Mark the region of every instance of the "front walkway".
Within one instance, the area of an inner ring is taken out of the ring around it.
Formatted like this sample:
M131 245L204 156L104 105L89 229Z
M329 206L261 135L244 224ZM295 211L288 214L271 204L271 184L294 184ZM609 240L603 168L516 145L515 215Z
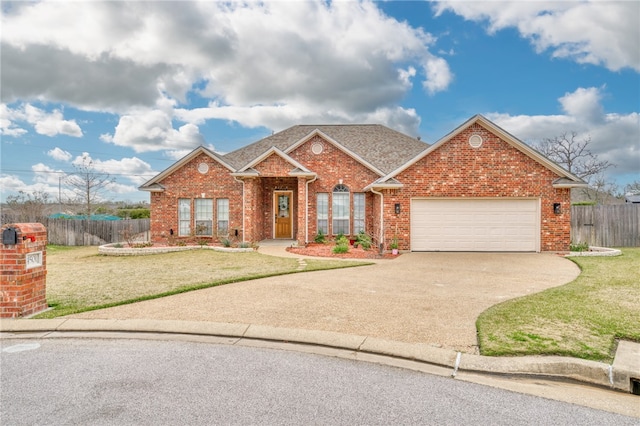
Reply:
M265 255L275 256L280 257L303 258L303 256L288 252L286 249L288 247L297 246L297 240L273 239L266 239L258 242L258 252Z

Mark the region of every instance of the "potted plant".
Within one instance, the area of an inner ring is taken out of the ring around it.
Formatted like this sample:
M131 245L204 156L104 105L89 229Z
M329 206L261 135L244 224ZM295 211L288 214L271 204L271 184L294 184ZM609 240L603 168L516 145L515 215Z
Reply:
M391 241L389 247L391 248L393 256L398 254L398 238L395 234Z

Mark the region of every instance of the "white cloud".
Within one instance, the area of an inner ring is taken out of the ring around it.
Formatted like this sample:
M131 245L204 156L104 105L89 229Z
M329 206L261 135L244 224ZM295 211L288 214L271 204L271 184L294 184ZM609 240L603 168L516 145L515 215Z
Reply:
M138 109L156 108L171 116L171 112L158 104L164 99L178 100L184 106L190 92L196 90L225 108L225 119L241 123L251 121L254 126L279 127L283 122L292 123L301 115L317 122L330 117L366 115L388 110L407 115L400 121L416 120L411 111L396 108L417 79L430 95L446 90L453 77L446 61L430 52L436 40L431 34L383 14L374 2L326 2L318 0L299 2L54 2L24 3L7 8L2 15L3 35L3 62L11 65L3 69L3 100L9 102L26 99L71 105L79 109L115 112L123 116L114 135L104 134L101 139L132 148L139 152L156 149L161 138L163 148L180 149L192 146L198 129L190 125L173 132L158 116L155 123L139 122ZM59 133L72 131L70 122L61 128L54 127ZM41 124L41 132L53 132L53 127ZM241 115L251 109L250 121ZM142 129L152 130L152 135L141 134Z
M438 1L435 7L437 15L447 11L452 11L468 20L479 21L488 21L488 29L491 33L510 27L517 28L521 35L530 40L539 53L550 49L553 57L568 58L580 63L602 65L613 71L630 68L640 71L640 50L637 45L640 38L640 1L586 1L522 2L518 1L504 2L491 1L463 2L454 0Z
M7 136L18 137L22 135L27 133L27 130L17 127L16 123L13 122L15 114L13 110L9 108L6 104L0 102L0 133Z
M70 160L72 158L72 154L58 147L55 148L47 152L47 155L54 159L58 161L62 161L66 162Z
M318 111L308 105L298 104L267 106L252 106L244 107L219 105L215 102L204 108L188 109L175 109L175 117L183 121L201 123L209 119L232 120L237 122L246 127L259 127L269 123L268 127L276 131L284 129L296 124L305 123L321 124L352 123L374 123L383 124L410 135L417 135L420 119L414 109L408 109L400 107L381 107L372 111L354 112L348 113L340 109L330 109L323 111Z
M490 113L486 115L489 119L526 142L533 143L545 138L551 138L574 131L578 134L578 139L591 138L589 149L602 160L607 160L617 166L608 169L607 174L615 179L623 176L636 175L636 179L640 179L640 113L634 112L627 114L605 113L600 102L604 89L592 88L580 88L559 98L560 103L565 114L557 115L539 115L535 116L521 115L514 116L502 113Z
M171 117L166 113L160 110L151 110L147 111L140 111L131 115L121 116L114 135L101 135L100 140L111 143L116 145L130 147L137 152L157 151L167 149L192 149L204 143L204 139L199 131L198 126L188 123L182 126L177 130L173 128Z
M173 150L165 151L163 152L163 156L174 161L182 159L184 157L194 150L191 149L187 149L183 150ZM216 151L213 145L209 144L207 145L203 145L207 148L212 151ZM223 153L218 152L218 153L223 154Z
M453 76L449 69L448 63L442 58L432 57L425 63L425 68L428 78L423 82L423 86L427 89L429 93L433 94L439 91L445 90L449 85L453 78Z
M15 122L25 122L34 126L35 131L40 134L52 137L61 134L76 137L83 137L82 130L75 120L65 120L61 111L55 108L51 113L27 103L20 106L14 109L10 108L4 104L2 106L2 128L7 129L7 133L3 129L3 134L7 134L13 136L19 136L27 132L24 130L15 128Z
M10 195L17 195L21 191L32 195L35 192L46 192L51 198L51 200L57 200L58 193L57 178L55 186L41 182L37 182L33 184L26 183L16 175L2 174L0 177L0 187L2 194L5 198Z
M57 188L68 174L63 171L54 169L42 163L39 163L32 166L31 168L34 173L34 182L55 187Z
M600 103L601 97L601 92L598 88L592 87L590 88L578 88L575 92L566 94L559 99L563 109L568 115L587 122L589 121L596 122L601 121L604 117L603 109Z
M138 186L134 185L129 185L121 184L117 182L112 182L107 185L106 188L110 193L115 194L126 194L135 193L139 192ZM144 182L149 179L145 179L140 183L144 183Z
M51 137L60 134L77 137L82 137L82 131L75 120L64 120L62 112L59 110L55 109L50 113L48 113L44 110L28 104L23 106L24 110L24 114L26 121L33 125L37 133Z
M92 167L96 172L108 174L113 177L118 181L125 179L130 181L139 186L157 174L148 163L136 157L117 159L102 160L92 158L89 153L85 152L73 159L73 164L77 166L82 165L84 161L91 161ZM122 186L114 185L110 185L109 188L113 188L132 187L126 185L118 184Z

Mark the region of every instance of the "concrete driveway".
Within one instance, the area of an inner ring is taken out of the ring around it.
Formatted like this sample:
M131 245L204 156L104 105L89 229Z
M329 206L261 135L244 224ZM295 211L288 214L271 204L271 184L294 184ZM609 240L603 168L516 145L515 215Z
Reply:
M570 282L579 275L579 269L573 262L553 254L479 253L407 253L394 260L379 261L372 266L287 275L232 284L71 316L78 318L189 320L268 325L277 327L324 330L412 343L425 343L469 353L477 353L477 344L475 322L479 314L491 306L506 300L540 291Z

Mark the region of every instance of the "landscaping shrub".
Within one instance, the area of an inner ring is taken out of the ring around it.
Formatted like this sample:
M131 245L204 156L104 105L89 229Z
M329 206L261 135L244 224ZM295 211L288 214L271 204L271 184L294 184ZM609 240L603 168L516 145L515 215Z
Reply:
M357 235L356 244L361 246L364 250L368 250L370 249L372 244L372 240L370 236L362 231Z
M333 253L338 254L344 253L348 253L349 249L349 240L343 235L338 238L336 242L336 246L332 249Z

